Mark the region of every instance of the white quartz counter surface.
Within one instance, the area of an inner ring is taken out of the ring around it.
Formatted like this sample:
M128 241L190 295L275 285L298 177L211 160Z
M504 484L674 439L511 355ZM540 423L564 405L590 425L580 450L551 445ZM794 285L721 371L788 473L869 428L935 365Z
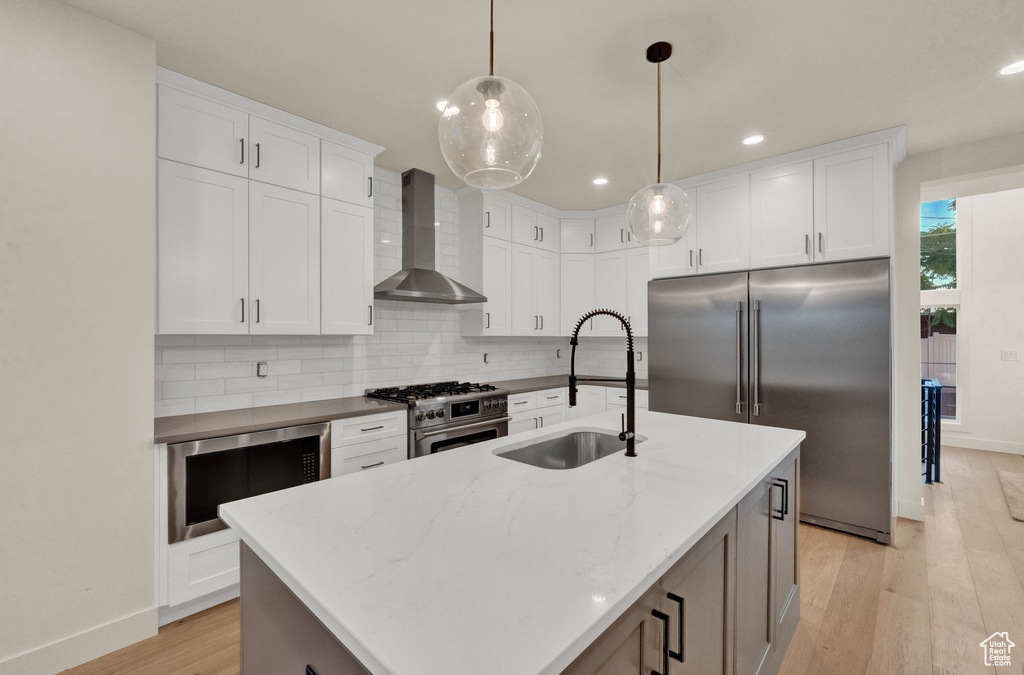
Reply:
M638 443L636 459L621 452L575 469L550 471L493 455L497 448L564 434L567 429L588 428L619 432L619 414L612 412L278 492L221 506L220 515L371 673L400 675L513 674L559 673L803 440L804 432L638 411L636 430L648 440Z

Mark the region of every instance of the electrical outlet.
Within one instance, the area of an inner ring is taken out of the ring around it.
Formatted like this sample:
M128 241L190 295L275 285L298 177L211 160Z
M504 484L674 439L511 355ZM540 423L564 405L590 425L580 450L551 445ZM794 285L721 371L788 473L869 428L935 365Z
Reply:
M1001 349L1001 359L1004 361L1018 361L1018 351L1015 349Z
M268 361L259 361L257 364L257 376L261 378L267 377L268 373Z

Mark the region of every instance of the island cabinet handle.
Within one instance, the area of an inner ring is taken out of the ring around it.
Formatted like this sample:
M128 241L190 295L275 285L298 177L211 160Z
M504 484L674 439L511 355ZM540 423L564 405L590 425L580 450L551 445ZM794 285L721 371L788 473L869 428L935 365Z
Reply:
M782 511L784 516L789 514L788 507L789 481L785 479L780 478L776 481L783 484L781 486L783 489L783 502Z
M305 674L306 675L319 675L311 665L306 665Z
M670 631L668 615L656 609L652 609L651 615L663 622L662 662L663 672L651 669L651 675L668 675L670 653L669 646L669 633Z
M785 489L783 492L783 504L777 511L774 507L774 500L770 497L771 508L772 512L772 518L777 520L784 521L786 513L786 506L785 504L786 500ZM770 493L772 488L777 488L784 489L784 486L777 480L773 480L770 489Z
M373 426L375 427L365 428L361 428L360 431L363 432L367 432L372 431L379 430L384 428L384 425Z
M685 614L685 598L679 596L673 593L668 593L667 596L669 600L676 602L679 606L679 624L678 633L679 651L675 652L668 650L669 657L681 663L685 663L685 647L684 636ZM666 638L666 649L668 648Z

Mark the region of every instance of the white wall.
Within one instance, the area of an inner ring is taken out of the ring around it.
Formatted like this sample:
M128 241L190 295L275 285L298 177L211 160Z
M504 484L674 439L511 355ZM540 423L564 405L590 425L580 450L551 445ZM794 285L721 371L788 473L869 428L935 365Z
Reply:
M1017 134L910 156L896 169L896 236L894 260L895 330L895 408L896 496L898 501L899 515L924 520L922 497L920 451L920 335L919 321L920 299L920 208L923 186L941 182L954 182L962 177L983 172L994 172L987 178L995 180L1006 173L1001 170L1024 165L1024 134ZM944 196L932 189L926 200L940 199Z
M455 379L484 382L569 373L568 337L525 338L461 337L458 306L377 300L375 304L375 333L369 336L157 336L156 343L155 415L166 416L362 395L367 388ZM400 174L378 167L375 171L375 283L383 280L401 268L402 228ZM435 187L435 220L440 223L436 242L437 270L458 279L461 255L458 196L451 189ZM625 340L618 338L583 338L578 354L578 373L625 375ZM256 378L256 363L266 359L270 371L266 378ZM646 377L646 362L637 363L638 377ZM645 349L646 340L638 340L638 349Z
M155 45L149 40L50 0L0 0L0 541L0 673L54 673L156 633L153 587L153 430L151 412L154 287L154 199Z
M969 277L960 276L961 300L968 310L957 330L970 336L959 357L968 359L969 368L958 375L969 379L964 387L958 385L958 399L961 393L970 400L960 425L943 424L943 444L1024 454L1024 417L1020 414L1024 400L1024 361L1003 361L1000 350L1017 350L1019 359L1024 356L1024 315L1021 311L1021 274L1020 255L1024 250L1024 188L957 198L957 218L960 238L969 237L970 241L960 248L960 255L968 254Z

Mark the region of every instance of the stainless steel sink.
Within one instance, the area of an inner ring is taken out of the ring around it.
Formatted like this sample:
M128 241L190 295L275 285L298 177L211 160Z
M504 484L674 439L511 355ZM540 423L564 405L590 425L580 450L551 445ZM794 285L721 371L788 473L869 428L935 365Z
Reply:
M569 469L576 468L626 449L626 441L620 441L617 435L595 431L575 431L559 437L542 440L528 445L494 453L501 457L547 469Z

